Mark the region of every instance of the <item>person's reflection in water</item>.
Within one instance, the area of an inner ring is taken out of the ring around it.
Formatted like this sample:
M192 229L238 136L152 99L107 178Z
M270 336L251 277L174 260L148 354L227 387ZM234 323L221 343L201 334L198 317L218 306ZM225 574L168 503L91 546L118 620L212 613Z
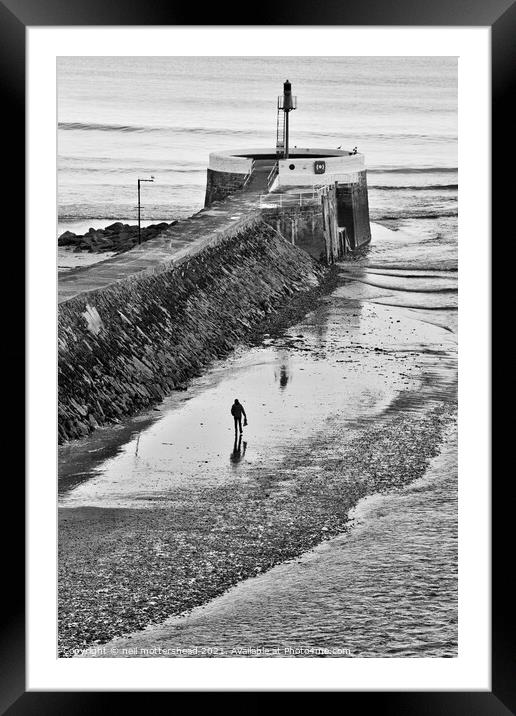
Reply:
M279 384L280 390L284 391L292 377L290 356L289 356L287 351L278 351L278 360L274 367L274 378Z
M233 452L231 453L230 458L231 462L236 466L241 460L245 455L247 445L246 441L242 442L242 435L236 436L235 434L235 439L233 448Z

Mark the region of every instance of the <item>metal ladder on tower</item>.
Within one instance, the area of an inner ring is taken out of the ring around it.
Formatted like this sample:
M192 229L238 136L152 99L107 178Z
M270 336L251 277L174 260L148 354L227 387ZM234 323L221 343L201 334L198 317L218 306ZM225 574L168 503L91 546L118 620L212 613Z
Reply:
M277 123L276 146L276 156L278 160L283 157L285 146L285 128L286 116L280 107L279 101L278 103L277 114Z

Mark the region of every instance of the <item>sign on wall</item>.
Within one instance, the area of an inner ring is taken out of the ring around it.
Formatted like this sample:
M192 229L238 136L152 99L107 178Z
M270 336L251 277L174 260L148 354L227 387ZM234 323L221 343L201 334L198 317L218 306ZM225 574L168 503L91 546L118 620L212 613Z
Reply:
M319 160L314 162L314 173L317 174L324 174L325 172L325 161Z

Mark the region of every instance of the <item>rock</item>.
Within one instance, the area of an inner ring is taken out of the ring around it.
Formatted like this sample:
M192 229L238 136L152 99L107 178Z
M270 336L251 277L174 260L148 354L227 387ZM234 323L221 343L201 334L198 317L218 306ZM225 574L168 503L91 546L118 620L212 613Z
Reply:
M71 232L64 232L58 239L58 245L63 246L71 245L76 247L76 250L101 253L107 251L123 252L129 250L135 246L138 240L138 225L125 224L121 222L115 222L102 229L97 229L90 227L84 235L77 235ZM172 223L160 222L141 229L141 241L145 242L159 235L177 222L175 219Z
M68 245L73 244L77 237L75 233L68 231L63 232L58 238L58 246L64 246Z

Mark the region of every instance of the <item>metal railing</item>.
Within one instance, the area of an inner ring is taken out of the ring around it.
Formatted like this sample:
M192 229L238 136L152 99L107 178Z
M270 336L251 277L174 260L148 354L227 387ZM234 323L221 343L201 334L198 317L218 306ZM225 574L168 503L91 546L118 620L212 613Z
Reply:
M242 188L243 189L245 189L253 175L255 165L255 161L253 158L251 165L251 167L249 172L246 176L243 183Z
M277 161L272 168L268 176L267 177L267 188L269 192L275 180L279 173L279 165Z
M280 110L284 110L284 95L281 95L277 97L277 108ZM297 96L291 95L291 104L290 109L297 109Z
M323 191L329 186L333 186L336 182L340 185L350 185L358 183L360 180L359 172L348 172L350 173L334 175L329 174L320 178L317 184L311 185L312 191ZM267 188L270 192L276 178L279 174L279 163L276 163L267 178ZM306 188L311 187L308 184ZM285 187L288 186L288 181Z
M278 208L300 206L312 206L320 204L321 198L320 191L315 190L309 193L292 194L282 193L272 193L260 195L259 204L260 208L268 208L273 209Z

